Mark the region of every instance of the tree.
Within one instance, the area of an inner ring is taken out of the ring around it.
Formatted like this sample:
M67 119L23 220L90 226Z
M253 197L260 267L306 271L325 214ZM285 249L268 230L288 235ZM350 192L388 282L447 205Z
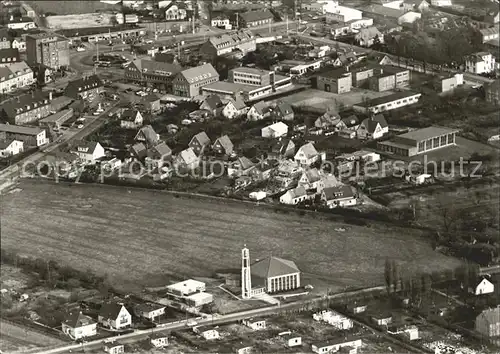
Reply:
M390 293L392 285L393 285L393 275L394 275L392 267L393 267L393 263L391 262L389 258L387 258L385 262L385 267L384 274L386 285L387 292Z
M430 275L426 273L422 275L422 287L423 293L427 296L429 296L431 292L432 288L432 279Z
M392 261L392 266L391 264L392 270L392 276L393 292L397 292L398 286L401 280L399 268L398 264L394 261Z

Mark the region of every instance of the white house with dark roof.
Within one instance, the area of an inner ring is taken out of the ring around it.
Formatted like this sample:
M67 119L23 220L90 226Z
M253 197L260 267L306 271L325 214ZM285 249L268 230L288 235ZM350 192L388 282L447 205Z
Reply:
M24 146L23 141L18 140L14 139L10 139L8 140L0 140L0 158L4 158L16 155L24 151Z
M262 330L266 329L266 321L262 319L255 319L249 318L251 319L247 319L243 320L243 324L249 328L255 331Z
M207 63L196 67L183 70L176 76L172 83L173 91L173 95L184 97L194 97L200 95L202 87L215 82L219 82L219 74L211 64Z
M248 112L247 113L247 119L250 120L259 120L263 119L267 117L271 114L271 110L269 106L263 101L260 101L251 106Z
M475 74L481 74L493 72L495 71L495 57L491 53L487 52L478 52L473 54L466 57L465 62L465 70L470 73Z
M494 292L495 288L494 284L489 280L486 278L482 278L480 282L473 287L471 287L468 289L470 293L472 293L475 295L479 295L490 294Z
M142 126L144 120L142 115L140 111L131 109L126 109L121 115L121 119L120 124L121 128L128 129L136 129Z
M145 318L149 320L154 321L160 318L160 316L166 315L165 314L165 306L149 303L140 303L142 304L138 304L135 308L135 313L137 316Z
M311 142L309 142L299 148L294 157L294 161L301 166L310 166L315 163L321 159L321 156L314 146Z
M92 75L90 76L86 76L69 82L66 87L64 93L65 96L75 99L85 99L95 97L99 94L103 87L103 83L97 75Z
M163 8L165 11L165 20L170 21L177 21L186 20L187 16L187 7L185 3L181 1L170 1L168 5L167 5Z
M234 151L234 146L232 142L228 136L227 135L223 135L215 140L214 144L212 146L212 150L218 154L223 155L231 155Z
M93 319L88 316L84 315L81 311L76 311L68 314L65 319L62 323L62 332L67 335L73 340L78 340L83 338L90 337L97 335L97 323Z
M302 186L308 190L312 189L316 190L316 192L320 194L324 187L324 182L322 176L320 172L316 167L312 169L308 169L304 171L298 182L298 186Z
M356 197L351 187L347 185L340 185L342 186L331 187L323 189L321 196L322 201L330 208L341 207L354 206L357 202Z
M151 345L156 348L164 348L168 346L169 344L168 338L167 334L163 333L159 333L157 332L152 334L149 337Z
M39 147L49 142L46 136L46 131L37 127L32 127L22 126L11 124L0 124L0 134L5 134L5 139L9 140L13 139L18 140L23 142L24 147L30 146L34 146Z
M245 176L249 174L255 167L255 165L251 160L244 156L242 156L232 163L228 165L227 172L229 177L236 177Z
M363 120L356 131L358 138L363 139L378 139L389 132L388 124L385 118L382 114L377 114L372 117Z
M123 306L125 305L114 302L110 302L103 304L99 312L98 321L102 326L113 329L121 329L129 327L132 325L132 317L128 310Z
M106 156L104 149L99 142L88 142L84 141L79 143L72 149L72 153L76 153L81 160L86 163L95 163L99 159Z
M280 198L280 202L281 204L292 205L296 205L307 200L311 200L314 199L315 195L314 193L308 193L305 187L299 185L299 186L293 189L291 189L285 192Z
M238 95L235 99L231 98L227 99L222 110L222 115L226 118L231 119L242 116L242 115L246 114L249 109L246 105L242 98Z
M207 134L206 133L202 131L194 136L191 140L188 145L194 151L197 156L201 155L208 146L210 146L211 141Z
M134 139L135 141L145 143L146 147L150 147L154 146L159 143L160 138L159 134L157 134L151 125L146 125L139 130Z

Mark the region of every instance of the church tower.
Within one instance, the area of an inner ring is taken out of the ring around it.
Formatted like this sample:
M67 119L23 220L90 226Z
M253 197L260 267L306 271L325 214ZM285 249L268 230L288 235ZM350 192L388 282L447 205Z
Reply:
M245 244L241 254L242 259L241 278L241 291L242 289L241 295L243 299L247 299L251 298L251 281L250 260L249 251Z

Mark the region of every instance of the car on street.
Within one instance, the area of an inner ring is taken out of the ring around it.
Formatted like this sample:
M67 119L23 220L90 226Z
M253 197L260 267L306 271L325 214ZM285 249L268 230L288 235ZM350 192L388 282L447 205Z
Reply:
M81 129L85 126L83 124L79 124L77 127L79 129Z

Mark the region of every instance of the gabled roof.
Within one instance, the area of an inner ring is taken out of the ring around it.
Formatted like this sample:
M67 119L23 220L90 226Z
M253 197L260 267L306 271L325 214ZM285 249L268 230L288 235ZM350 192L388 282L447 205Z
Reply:
M172 154L172 151L168 145L164 142L160 142L160 143L156 145L151 148L152 152L153 152L161 156L167 156Z
M194 136L190 141L197 140L201 146L205 146L209 144L210 144L210 139L207 134L203 131Z
M207 96L204 101L203 104L208 105L209 108L213 110L215 110L220 107L223 103L219 95L212 94L208 96Z
M481 318L482 319L490 325L500 324L500 305L495 308L486 309L477 316L476 321Z
M254 166L254 164L251 160L244 156L237 158L237 163L241 170L246 170Z
M127 109L122 113L121 118L122 120L129 121L134 121L138 114L140 114L141 113L137 110L131 109Z
M143 136L146 141L148 145L154 145L158 142L158 138L157 134L151 125L146 125L139 130L135 138L136 140L139 136Z
M7 148L17 139L9 139L5 140L0 140L0 150L2 150Z
M271 152L277 153L279 154L283 154L289 149L295 148L295 145L291 139L283 139L281 140L275 141L271 146Z
M259 101L253 105L253 107L257 113L262 114L264 114L268 112L270 108L269 107L264 101Z
M306 158L310 158L314 157L318 155L318 153L313 144L311 143L307 143L299 148L299 150L303 152L306 157Z
M63 323L72 328L77 328L97 323L94 320L88 316L84 315L79 311L77 312L72 312L68 314L67 315Z
M90 141L82 141L75 145L75 151L82 152L80 149L84 149L86 150L85 153L89 154L93 154L99 143L98 142Z
M137 59L132 64L140 71L146 73L152 72L157 74L161 74L165 76L174 76L182 70L178 64L172 63L142 59Z
M219 75L215 68L209 63L199 66L183 70L180 74L191 84L196 82L203 81L214 78L218 78Z
M18 75L22 75L28 73L32 73L32 69L23 61L19 62L18 62L10 64L9 65L7 68L16 76Z
M35 136L42 132L42 129L38 127L21 126L12 124L0 124L0 132L6 132L16 134L28 135Z
M316 122L317 122L323 126L336 126L341 120L340 116L338 113L334 112L327 112L321 116L317 118Z
M41 91L37 91L35 92L17 96L1 104L0 109L2 109L6 112L7 116L12 118L19 114L31 111L31 110L39 108L42 106L46 106L50 104L48 98L48 94ZM35 108L35 102L38 105Z
M349 186L345 185L341 185L341 186L330 187L323 189L323 192L327 201L334 200L345 199L354 198L354 194L352 188Z
M193 149L191 147L180 152L178 157L183 160L184 163L188 165L189 165L197 161L198 159Z
M99 315L106 319L116 319L118 316L121 310L124 306L115 302L110 302L103 304L100 310Z
M97 75L90 75L92 76L84 77L80 78L69 82L65 90L70 90L76 93L84 92L93 89L103 86L102 82Z
M356 34L356 38L358 38L362 39L366 41L370 40L378 36L382 41L383 37L383 34L379 31L377 27L373 26L369 26L371 27L362 28L360 29L358 34Z
M20 56L17 48L3 48L5 49L0 49L0 58L15 58L15 61L19 61Z
M224 34L216 36L212 36L208 41L210 43L217 49L222 49L238 45L238 44L250 41L255 37L252 32L245 30L242 31L240 31L230 34Z
M279 101L275 109L278 114L282 117L284 117L288 115L295 113L294 112L291 105L285 102L281 101Z
M214 142L214 145L218 142L222 148L226 151L232 150L234 146L230 139L227 135L224 135L220 137Z
M255 276L266 279L270 277L282 276L295 273L299 273L300 271L294 262L292 261L276 257L270 257L255 263L251 265L251 272L253 276Z
M342 121L348 128L351 127L355 126L359 124L359 120L357 116L354 114L342 119Z
M309 169L304 172L305 175L309 183L313 183L318 181L321 180L321 176L317 168L312 168L314 169Z
M129 148L129 152L136 157L136 158L141 159L145 158L147 154L147 149L145 145L141 142L133 145Z
M246 23L264 20L270 19L274 19L274 15L268 10L259 10L255 11L249 11L244 13L240 15L241 19L245 21Z
M246 108L247 107L245 103L241 97L239 96L241 95L236 95L236 99L233 99L231 98L227 100L227 103L231 103L234 107L234 108L238 110L242 110Z

